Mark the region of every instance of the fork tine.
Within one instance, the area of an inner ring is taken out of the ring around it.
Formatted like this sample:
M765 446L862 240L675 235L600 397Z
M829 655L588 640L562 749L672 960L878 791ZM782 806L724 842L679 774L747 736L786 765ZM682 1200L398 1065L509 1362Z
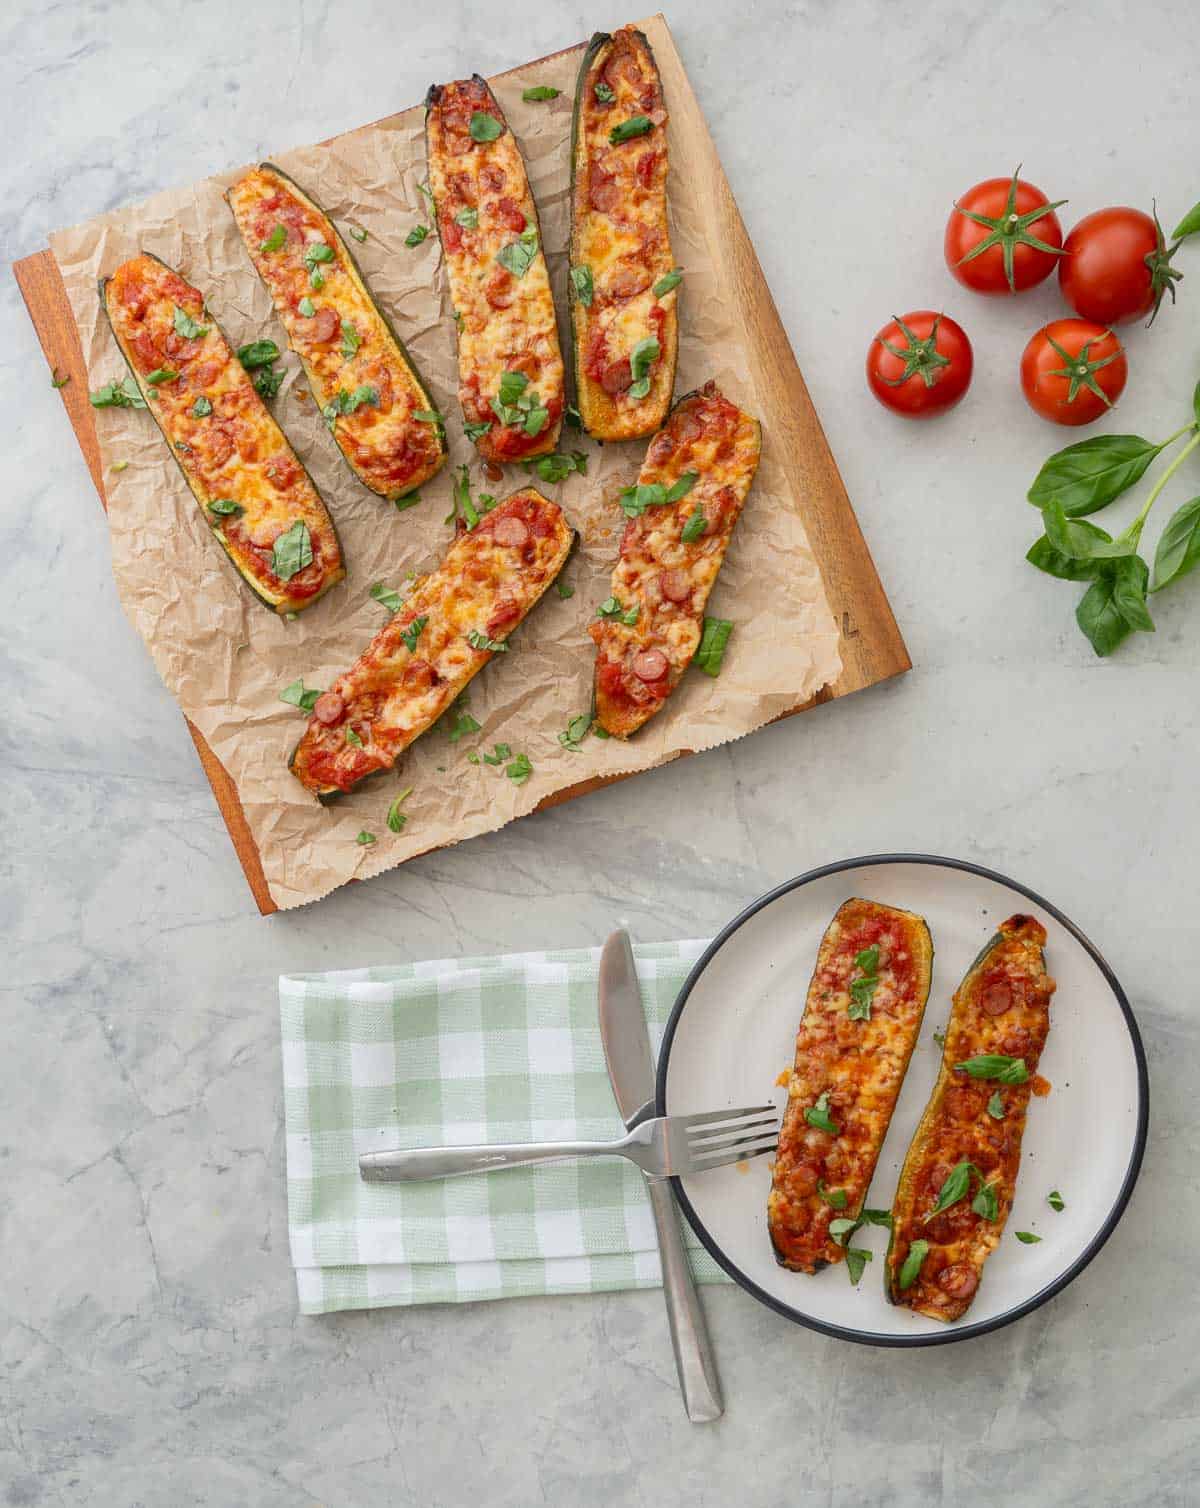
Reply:
M721 1155L699 1159L690 1159L690 1166L680 1170L681 1176L686 1176L690 1173L700 1173L732 1163L747 1161L754 1157L777 1151L777 1144L774 1140L763 1144L749 1146L743 1149L729 1151Z
M678 1118L686 1130L690 1131L695 1128L724 1121L735 1120L746 1117L768 1114L778 1117L780 1111L772 1104L767 1104L692 1115L685 1115Z
M693 1134L689 1131L688 1136L688 1145L694 1151L699 1151L731 1136L752 1132L762 1132L768 1129L778 1131L779 1127L779 1116L772 1115L755 1120L742 1122L724 1126L702 1128L700 1132Z
M694 1159L701 1159L742 1145L768 1140L778 1143L778 1127L771 1126L766 1128L743 1132L717 1140L711 1140L699 1145L689 1145L688 1152Z

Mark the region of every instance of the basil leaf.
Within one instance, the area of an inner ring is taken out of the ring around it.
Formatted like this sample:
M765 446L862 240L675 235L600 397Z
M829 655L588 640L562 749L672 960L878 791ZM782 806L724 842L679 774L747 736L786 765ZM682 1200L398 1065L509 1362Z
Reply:
M523 91L522 98L524 102L537 102L551 100L558 97L561 91L556 88L545 86L534 86Z
M1116 605L1114 576L1112 570L1106 570L1094 581L1076 608L1076 621L1098 656L1107 657L1129 636L1131 628Z
M958 1162L947 1176L940 1189L935 1204L924 1218L926 1222L965 1197L969 1191L972 1173L977 1171L970 1160L964 1159Z
M296 707L306 712L311 712L322 693L319 689L305 690L302 679L298 679L279 692L278 699L283 702Z
M231 499L215 499L207 505L209 512L220 517L228 517L239 516L244 513L244 507Z
M627 517L634 518L641 516L649 506L660 506L668 501L668 493L662 484L652 483L629 486L619 494L619 501Z
M551 485L559 483L567 476L576 471L586 476L587 458L582 452L574 452L570 456L559 453L555 453L537 458L533 463L525 463L524 469L528 472L535 472L541 480Z
M847 1017L851 1020L871 1020L871 1007L875 988L879 981L874 977L865 977L852 982L849 987L850 1001Z
M464 423L464 434L469 441L474 443L485 434L489 432L492 426L491 421L471 422Z
M998 1090L991 1095L987 1104L987 1112L992 1119L1003 1120L1005 1113L1002 1096Z
M492 754L483 754L482 758L484 763L494 767L498 766L510 758L512 753L510 745L506 743L496 743Z
M405 239L405 245L411 248L418 246L430 235L430 228L419 222L408 234Z
M828 1229L829 1236L836 1244L844 1246L849 1237L857 1229L859 1221L850 1217L841 1217L830 1221Z
M593 276L590 266L584 265L571 267L570 274L571 283L580 303L586 307L590 307L594 298L594 287Z
M935 1030L932 1034L932 1038L937 1045L944 1048L946 1040L946 1035L944 1031Z
M898 1285L900 1291L906 1291L916 1280L929 1249L928 1240L913 1240L899 1274Z
M855 1286L861 1279L867 1262L873 1259L873 1254L869 1249L861 1248L846 1248L846 1266L850 1282Z
M685 523L681 535L682 542L689 543L694 542L704 534L707 523L707 519L702 504L697 502L694 510Z
M405 511L419 504L421 499L419 488L392 499L397 511Z
M860 1219L863 1223L878 1226L882 1226L890 1230L893 1224L890 1210L864 1208L860 1213Z
M458 473L452 489L453 505L451 512L443 522L457 524L460 514L468 530L474 529L480 521L480 516L471 498L469 469L465 463L457 467Z
M442 415L436 411L423 409L421 410L414 410L412 416L416 421L440 426L444 424L444 419Z
M542 407L531 408L525 418L524 429L527 436L536 437L545 426L549 419L548 410Z
M425 614L414 618L406 627L401 630L401 637L410 653L415 653L417 641L428 622L428 618Z
M1144 560L1137 554L1117 561L1113 573L1113 604L1130 628L1140 631L1155 632L1155 626L1146 604L1149 570Z
M982 1054L954 1064L955 1071L964 1071L972 1078L983 1080L992 1080L1008 1085L1016 1085L1026 1082L1029 1076L1024 1059L996 1054Z
M498 394L500 402L506 406L512 406L516 404L528 385L529 378L522 372L505 370L502 374Z
M469 712L459 711L456 716L455 722L449 730L449 741L456 744L462 736L480 731L481 725Z
M369 596L392 614L396 613L402 605L402 598L397 592L387 587L381 582L376 582L370 589Z
M400 792L394 799L389 808L386 820L388 828L395 833L400 833L406 824L407 816L401 809L404 802L412 792L413 788L409 787Z
M211 401L202 394L196 398L192 408L192 415L196 418L202 418L210 416L214 410Z
M1136 542L1127 538L1112 539L1104 530L1084 520L1076 520L1068 518L1059 502L1053 499L1042 511L1046 536L1054 548L1074 559L1113 559L1133 554L1136 549Z
M178 379L179 373L173 369L162 366L147 374L146 379L147 383L155 386L172 383Z
M377 388L369 383L358 386L352 393L341 388L323 411L323 415L331 431L334 430L337 417L354 414L362 405L379 406L379 394Z
M652 128L652 123L647 115L636 115L620 123L609 131L610 144L616 145L649 133Z
M145 409L147 405L132 377L127 377L119 381L115 380L90 393L89 400L92 406L97 408L112 407Z
M345 742L351 746L360 749L364 747L364 742L360 736L353 727L347 726L345 730Z
M477 229L479 221L479 213L477 207L466 207L455 216L455 223L465 229Z
M829 1097L828 1091L824 1091L818 1098L813 1106L808 1108L804 1113L806 1122L815 1128L826 1132L831 1135L839 1135L839 1128L830 1118L828 1105Z
M1061 1212L1065 1207L1065 1202L1061 1194L1056 1190L1049 1192L1047 1197L1047 1201L1056 1212Z
M260 396L267 400L272 399L277 395L284 379L285 373L283 369L267 368L262 368L253 373L253 386Z
M701 640L692 662L699 669L711 677L719 676L722 667L725 650L734 625L731 621L705 617Z
M303 260L310 268L315 264L325 264L333 261L335 257L334 251L328 244L321 242L314 242L306 245L303 254Z
M288 231L283 223L277 223L268 238L260 243L260 253L267 254L280 250L286 244Z
M616 97L614 92L610 86L602 80L596 83L594 87L594 93L597 100L603 103L612 103Z
M276 538L273 547L270 568L279 579L286 581L312 563L313 557L310 534L306 522L298 520Z
M486 633L479 630L471 630L466 634L467 641L473 648L494 653L507 652L509 646L505 641L492 639Z
M535 258L538 248L536 233L531 237L526 231L520 239L505 246L497 253L496 260L518 279L523 278Z
M632 374L635 380L643 378L661 354L660 344L655 337L647 337L637 342L631 355L630 361Z
M671 291L681 283L683 276L681 271L677 268L667 273L653 285L652 291L656 298L661 298Z
M341 323L342 342L341 353L344 359L351 359L356 355L361 345L361 338L353 323L344 319Z
M271 365L280 355L279 349L274 341L265 339L252 342L238 349L237 354L240 363L248 372L258 368Z
M488 112L475 112L471 117L469 125L469 133L474 141L484 143L494 141L501 135L503 128L498 120Z
M533 767L526 753L519 753L513 761L506 766L505 774L515 784L519 785L524 783L533 772Z
M1156 549L1154 565L1154 583L1151 590L1156 592L1169 583L1189 573L1200 560L1200 496L1182 505L1172 516L1161 535Z
M597 616L604 618L615 618L627 626L633 626L637 623L640 611L640 607L637 603L626 609L616 596L610 596L597 608Z
M985 1181L981 1185L971 1204L972 1211L983 1219L994 1222L997 1218L999 1205L996 1185Z
M1106 435L1093 437L1053 454L1043 465L1027 494L1029 502L1041 509L1056 501L1069 518L1090 514L1108 505L1138 481L1162 448L1137 435Z
M561 599L566 600L572 597L575 592L574 586L566 582L560 578L555 581L555 588L558 595Z
M208 333L210 327L202 327L183 309L176 305L174 309L173 322L176 334L185 339L199 339Z
M1041 1242L1042 1238L1034 1233L1026 1231L1015 1231L1016 1239L1024 1244L1036 1244Z
M1059 579L1076 581L1095 579L1105 567L1097 560L1076 560L1054 548L1044 534L1031 546L1026 556L1027 561L1044 572Z
M1183 218L1172 233L1171 240L1176 241L1200 231L1200 204L1196 204Z
M374 844L377 840L376 835L366 830L361 830L356 837L357 844L361 846L369 846Z
M354 239L360 243L366 242L369 233L362 227L358 225L352 224L347 227L349 233Z
M591 725L592 717L588 712L571 719L565 730L557 735L559 743L566 749L572 752L579 752L582 740L586 737Z
M845 1189L826 1189L823 1181L819 1179L817 1185L817 1193L820 1199L832 1208L837 1209L844 1209L847 1204L847 1194Z
M315 314L315 306L310 298L306 296L298 300L297 310L300 315L305 318L312 318Z

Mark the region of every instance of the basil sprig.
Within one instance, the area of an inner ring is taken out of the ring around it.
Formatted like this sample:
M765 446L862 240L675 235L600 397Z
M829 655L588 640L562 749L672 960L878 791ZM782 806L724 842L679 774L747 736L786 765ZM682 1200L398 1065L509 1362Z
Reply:
M722 667L725 650L733 628L733 621L705 617L700 642L692 661L695 666L713 679L719 675Z
M832 1120L829 1113L829 1091L823 1091L814 1104L804 1111L806 1123L833 1136L840 1134L840 1129Z
M307 524L302 520L296 520L290 527L276 538L273 546L270 569L279 579L286 581L312 563L313 557L311 538Z
M900 1291L906 1291L916 1280L929 1249L929 1242L923 1239L911 1241L908 1252L899 1272L898 1285Z
M389 830L398 834L404 829L408 816L401 809L408 796L412 794L413 787L408 787L401 791L393 800L389 807L386 819Z
M993 1080L1006 1085L1017 1085L1027 1082L1029 1075L1024 1059L998 1054L981 1054L954 1064L954 1071L964 1071L972 1078L983 1080Z
M648 116L639 114L631 117L612 128L609 133L610 144L617 145L649 133L652 128L652 123Z

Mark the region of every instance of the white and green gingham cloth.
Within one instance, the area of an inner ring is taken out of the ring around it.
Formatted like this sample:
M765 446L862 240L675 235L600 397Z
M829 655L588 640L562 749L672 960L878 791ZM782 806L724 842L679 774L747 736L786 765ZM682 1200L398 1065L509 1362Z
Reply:
M367 1184L358 1177L359 1154L388 1146L615 1138L624 1132L609 1084L597 1021L598 949L580 949L280 977L290 1247L302 1313L656 1286L661 1278L653 1223L641 1173L625 1159L593 1159L413 1184ZM691 941L635 947L639 979L655 1050L677 992L705 943ZM724 1275L685 1228L697 1279L718 1282Z

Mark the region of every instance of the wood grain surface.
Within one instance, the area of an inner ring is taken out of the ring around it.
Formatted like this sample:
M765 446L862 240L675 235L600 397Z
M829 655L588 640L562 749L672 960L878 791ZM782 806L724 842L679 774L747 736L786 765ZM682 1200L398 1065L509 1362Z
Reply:
M717 211L722 223L721 241L728 254L726 287L736 302L761 399L762 428L770 433L794 496L799 499L805 529L821 571L830 608L841 631L842 672L836 683L781 716L790 717L826 701L860 690L912 668L910 660L754 250L724 174L691 87L670 104L683 129L698 130L709 147ZM101 500L106 505L100 455L81 347L65 289L52 252L45 250L15 262L13 271L50 367L71 379L58 391ZM199 731L187 723L258 909L265 916L277 910L234 783ZM535 810L551 807L648 771L589 779L549 795Z

